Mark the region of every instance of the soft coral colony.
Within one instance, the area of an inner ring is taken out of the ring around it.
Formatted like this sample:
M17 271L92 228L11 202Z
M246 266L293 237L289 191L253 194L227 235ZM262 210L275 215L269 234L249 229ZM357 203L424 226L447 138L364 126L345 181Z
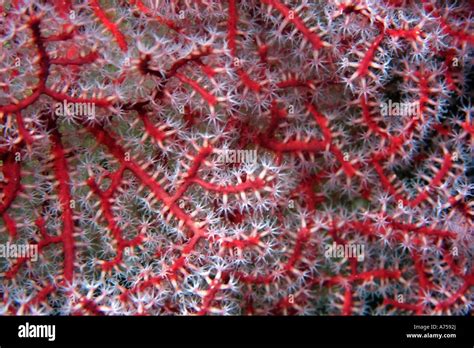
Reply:
M10 315L35 314L87 315L294 314L466 314L472 309L474 278L472 266L473 241L472 160L473 114L468 87L474 40L472 6L465 2L393 0L377 1L336 0L325 2L269 0L256 1L104 0L76 1L3 1L0 10L0 199L0 243L37 246L38 262L26 256L0 259L0 312ZM328 246L361 246L364 255L327 255ZM217 160L224 151L246 151L256 154L252 160ZM413 113L395 112L392 105L414 104Z

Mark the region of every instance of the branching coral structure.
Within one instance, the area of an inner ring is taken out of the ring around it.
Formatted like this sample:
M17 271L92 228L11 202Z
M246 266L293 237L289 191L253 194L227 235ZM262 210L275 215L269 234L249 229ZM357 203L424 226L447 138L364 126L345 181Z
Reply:
M473 109L469 87L472 71L474 35L473 7L468 1L356 0L307 1L259 0L89 0L31 1L0 1L0 314L13 315L466 315L474 304L473 235Z

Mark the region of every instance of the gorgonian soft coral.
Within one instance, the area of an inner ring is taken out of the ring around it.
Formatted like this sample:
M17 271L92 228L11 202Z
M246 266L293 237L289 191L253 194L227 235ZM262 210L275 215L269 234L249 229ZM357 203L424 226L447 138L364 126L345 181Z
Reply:
M25 1L0 2L0 99L1 213L0 242L36 245L40 254L37 263L27 257L0 259L0 310L7 314L460 314L470 312L473 303L472 234L472 113L468 83L474 42L472 8L467 2L336 0L325 2L269 0L255 1L145 1ZM330 245L362 245L363 257L326 254ZM386 105L417 105L415 113L390 115L380 111ZM221 153L256 151L255 160L218 159Z

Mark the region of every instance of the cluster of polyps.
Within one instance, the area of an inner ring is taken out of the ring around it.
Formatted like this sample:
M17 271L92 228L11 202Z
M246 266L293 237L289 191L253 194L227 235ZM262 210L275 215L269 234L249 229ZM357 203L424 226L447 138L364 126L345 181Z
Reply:
M0 7L0 242L38 246L39 263L25 258L0 258L0 311L7 314L316 314L468 313L473 303L472 183L469 175L473 134L472 109L466 89L474 39L471 9L466 5L425 0L419 3L412 1L205 1L193 2L130 0L113 7L106 1L64 1L53 2L19 1ZM418 105L414 113L384 118L380 105ZM252 154L251 160L219 160L220 153ZM95 112L54 112L57 104L73 111L93 104ZM354 245L363 250L363 256L325 250L350 250Z

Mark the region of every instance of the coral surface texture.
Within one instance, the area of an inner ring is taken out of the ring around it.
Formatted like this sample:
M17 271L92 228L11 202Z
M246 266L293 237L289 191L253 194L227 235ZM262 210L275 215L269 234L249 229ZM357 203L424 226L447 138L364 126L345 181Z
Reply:
M401 0L36 0L0 0L0 315L467 315L474 305L473 232L474 204L473 163L474 109L470 87L473 78L474 8L471 1Z

